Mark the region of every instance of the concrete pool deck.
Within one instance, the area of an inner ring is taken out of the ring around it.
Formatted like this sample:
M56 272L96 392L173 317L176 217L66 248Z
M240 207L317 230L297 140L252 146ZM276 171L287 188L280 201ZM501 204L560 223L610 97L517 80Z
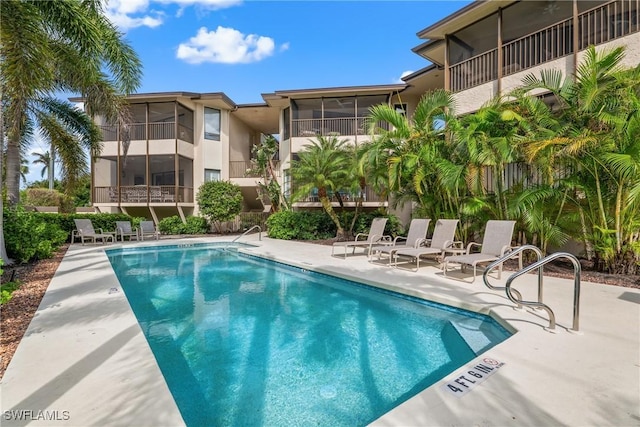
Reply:
M544 311L518 310L501 292L488 290L478 278L474 284L445 278L434 263L425 262L418 273L368 262L360 249L346 259L341 256L331 257L331 246L273 240L252 235L241 240L257 247L241 250L304 268L365 282L430 300L491 315L517 333L373 422L377 426L506 425L521 426L640 426L640 290L583 282L580 309L580 333L572 333L573 281L546 277L544 284L545 302L556 312L557 334L545 331L549 319ZM185 424L106 256L104 249L139 246L180 244L180 239L109 245L72 245L60 265L0 384L3 426L45 425L50 426L177 426ZM453 381L465 375L471 367L487 358L505 364L475 386L466 380ZM535 276L526 275L513 282L527 300L536 300ZM462 386L461 381L471 388L459 397L447 388L447 383ZM185 239L189 243L230 240L218 238ZM501 280L494 279L495 284L503 283L510 273L505 271Z

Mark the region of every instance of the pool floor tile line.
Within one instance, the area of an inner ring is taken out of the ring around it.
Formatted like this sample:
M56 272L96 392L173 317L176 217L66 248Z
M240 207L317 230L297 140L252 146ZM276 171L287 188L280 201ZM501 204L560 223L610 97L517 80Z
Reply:
M425 263L417 273L371 264L360 251L346 259L332 257L330 246L246 236L241 240L257 246L240 250L303 268L336 275L439 302L492 315L507 323L516 334L470 363L477 363L488 357L505 363L499 370L463 396L452 395L443 386L465 374L466 365L373 422L377 426L432 425L500 425L640 426L640 290L590 283L583 283L579 334L570 333L573 285L571 280L545 277L545 300L556 312L559 332L552 334L543 329L549 323L544 312L516 309L504 295L486 288L480 281L466 283L444 278L435 264ZM103 250L122 245L94 246L71 245L43 299L0 384L2 425L77 426L181 426L184 422ZM535 277L527 274L513 283L526 299L536 299ZM127 243L122 247L168 245L167 239L156 242ZM230 240L223 238L186 239L188 243ZM502 284L510 273L504 272Z

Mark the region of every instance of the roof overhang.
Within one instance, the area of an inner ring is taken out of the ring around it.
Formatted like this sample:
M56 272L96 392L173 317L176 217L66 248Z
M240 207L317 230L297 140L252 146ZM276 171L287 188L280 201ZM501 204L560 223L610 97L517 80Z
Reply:
M289 99L316 97L334 97L360 95L369 95L393 93L402 91L406 88L406 84L391 84L389 85L380 85L358 86L324 88L304 89L288 90L276 91L273 95L283 98L291 98Z
M454 13L426 28L418 32L417 35L420 39L444 39L445 35L454 33L495 12L499 9L514 3L519 0L476 0Z
M231 114L246 124L253 129L265 134L270 135L279 133L279 121L280 107L272 106L260 103L261 104L247 104L237 105L237 107Z

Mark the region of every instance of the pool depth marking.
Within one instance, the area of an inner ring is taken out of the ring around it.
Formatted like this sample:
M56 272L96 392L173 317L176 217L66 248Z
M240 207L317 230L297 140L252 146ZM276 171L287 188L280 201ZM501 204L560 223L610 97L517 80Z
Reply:
M450 393L460 397L473 389L497 371L501 367L506 364L485 356L480 363L472 363L463 368L463 375L460 375L454 379L442 385L441 388L449 392Z

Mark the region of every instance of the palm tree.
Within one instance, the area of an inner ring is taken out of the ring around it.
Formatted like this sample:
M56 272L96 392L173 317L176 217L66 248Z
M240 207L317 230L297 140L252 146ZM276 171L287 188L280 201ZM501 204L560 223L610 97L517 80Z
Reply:
M299 152L299 160L292 162L292 175L297 189L294 195L294 199L300 198L309 194L312 190L317 189L319 199L325 211L336 225L338 239L345 239L345 233L338 216L334 210L330 201L331 193L336 193L340 190L349 187L349 174L350 164L353 160L348 154L346 146L348 140L340 140L335 136L322 136L318 135L316 140L310 140L311 144L304 145L304 151Z
M41 174L41 178L44 178L45 174L50 170L51 157L48 151L43 153L37 152L32 152L31 155L36 157L32 162L32 164L42 164Z
M442 180L438 170L449 162L451 148L447 141L448 128L454 122L453 109L453 97L445 91L437 90L426 94L419 101L411 121L404 115L387 105L373 106L370 111L370 132L373 136L372 142L363 147L363 152L360 158L360 165L368 180L380 190L386 187L393 193L394 203L413 202L417 204L420 214L439 218L441 214L451 214L457 203L451 200L457 193L455 180L453 183ZM389 131L376 125L380 122L388 124Z
M51 95L56 91L78 92L84 97L88 114L102 114L109 121L124 121L127 117L122 94L129 94L138 87L141 75L141 63L134 51L122 38L121 34L106 17L101 0L74 0L55 2L27 0L27 1L0 1L2 21L0 28L0 54L3 59L0 63L0 84L2 92L2 149L7 142L6 177L7 199L13 206L19 202L19 177L21 149L29 124L41 126L46 136L59 151L62 163L67 169L65 174L69 186L73 186L78 176L77 168L83 166L83 161L78 155L85 146L94 156L99 148L99 135L95 126L87 116L75 111L69 104L55 100ZM3 239L0 243L0 254L5 258Z
M123 101L117 93L130 93L138 86L140 78L140 62L134 51L122 40L121 35L104 15L101 0L72 0L63 2L17 1L5 1L0 4L0 13L4 19L0 31L2 42L0 46L2 79L3 104L6 108L5 118L7 137L7 192L9 203L14 205L19 199L19 184L17 180L20 162L20 141L23 136L25 127L29 121L45 128L47 137L56 138L52 143L62 145L88 146L93 150L98 148L95 127L80 135L71 132L80 124L69 106L51 98L53 91L67 91L80 92L85 98L90 112L103 112L112 117L116 117ZM73 167L77 159L73 156L67 156L73 161L68 166ZM62 164L67 160L60 151ZM74 178L75 172L69 171L70 178ZM84 124L90 124L91 120L84 120ZM87 134L91 134L91 139L86 139Z
M545 89L550 92L561 107L557 114L560 125L552 137L543 137L527 145L526 150L529 158L536 161L542 158L546 161L552 160L556 170L565 163L570 165L569 176L565 179L583 221L583 236L593 249L600 268L613 273L636 274L640 260L638 245L640 241L640 129L640 67L624 70L619 66L624 56L624 47L598 52L591 46L585 53L584 59L577 69L575 81L571 78L564 78L559 72L544 72L539 77L532 75L526 77L523 90Z

